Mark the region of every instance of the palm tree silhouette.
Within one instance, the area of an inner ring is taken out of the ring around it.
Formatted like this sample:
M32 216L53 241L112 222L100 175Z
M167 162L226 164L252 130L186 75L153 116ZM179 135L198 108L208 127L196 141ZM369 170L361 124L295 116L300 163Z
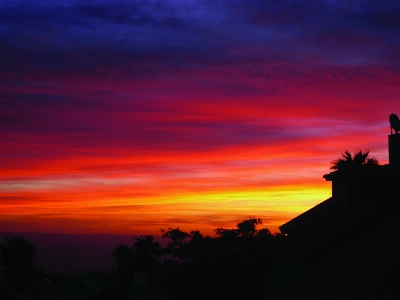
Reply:
M333 164L330 169L335 170L344 170L353 168L361 166L374 166L379 165L379 164L378 160L374 157L369 157L369 151L364 152L362 151L355 152L353 155L348 151L347 150L341 154L343 156L331 162Z
M133 245L133 248L138 256L149 256L156 257L160 255L161 253L161 245L157 242L154 241L154 237L151 235L146 235L142 236L142 235L139 237L134 239L136 240Z
M0 244L0 264L3 268L4 280L5 284L17 291L23 291L28 287L29 279L33 274L35 257L35 245L22 236L10 236L10 238L5 238L6 244Z
M111 252L114 259L115 263L114 267L117 277L120 282L123 289L127 289L129 285L133 278L133 262L135 257L133 253L132 248L127 247L126 245L121 244Z
M136 257L135 268L139 271L151 271L155 269L158 262L157 258L162 254L162 248L160 244L154 241L154 237L151 235L145 235L134 239L136 240L133 245L133 249Z

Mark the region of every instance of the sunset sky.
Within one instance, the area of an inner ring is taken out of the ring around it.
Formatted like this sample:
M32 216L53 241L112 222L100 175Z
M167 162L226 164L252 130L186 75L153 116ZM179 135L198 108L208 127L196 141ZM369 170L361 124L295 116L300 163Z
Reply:
M159 234L160 228L177 227L188 231L194 229L211 235L216 227L230 228L250 216L261 218L265 226L275 233L282 224L330 196L332 186L321 177L330 171L331 162L344 151L368 150L383 164L388 163L387 144L390 113L400 113L400 1L271 1L251 0L47 1L0 1L0 231L23 232L143 234Z

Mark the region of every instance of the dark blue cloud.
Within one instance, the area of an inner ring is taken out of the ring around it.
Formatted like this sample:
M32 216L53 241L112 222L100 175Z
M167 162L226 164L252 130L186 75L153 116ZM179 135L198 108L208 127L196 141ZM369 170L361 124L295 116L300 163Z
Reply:
M80 72L95 75L106 76L109 68L117 69L125 76L138 70L143 71L140 63L151 65L162 70L165 65L185 68L222 62L239 65L243 60L252 61L260 58L273 60L277 58L301 63L354 65L383 64L392 65L399 52L400 38L396 31L400 26L400 5L393 1L354 1L350 4L346 1L294 1L287 1L172 1L135 1L131 3L108 1L82 3L78 1L50 2L18 2L0 7L1 66L5 71L30 72L53 72L73 73Z
M360 64L371 64L392 63L393 52L397 54L400 39L396 32L400 22L397 17L400 12L400 5L394 1L379 2L375 1L319 1L255 1L251 4L235 1L233 6L239 16L261 30L270 30L282 35L281 41L271 42L273 51L281 51L288 56L302 61L306 60L305 54L319 59L319 63Z
M399 25L400 5L394 1L379 2L375 1L278 1L212 1L208 0L190 1L136 1L129 3L122 1L71 1L43 2L10 1L0 6L0 78L7 81L12 79L31 81L43 78L61 79L66 78L104 78L144 80L162 78L182 80L193 79L190 83L225 86L226 93L239 93L237 80L248 80L241 85L247 85L256 93L265 93L255 82L263 78L273 81L292 78L302 72L300 68L323 68L326 72L326 66L372 66L395 67L399 65L400 46ZM275 93L277 85L272 85L271 91ZM204 77L207 72L211 80ZM227 73L227 68L234 72Z

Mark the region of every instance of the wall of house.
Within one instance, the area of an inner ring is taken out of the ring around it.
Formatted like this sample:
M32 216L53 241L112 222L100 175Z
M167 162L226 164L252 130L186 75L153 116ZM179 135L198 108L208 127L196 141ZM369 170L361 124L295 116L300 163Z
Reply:
M400 134L392 134L388 136L389 159L389 164L393 166L400 166Z
M398 211L396 212L390 212L390 216L382 220L378 223L371 225L349 242L342 246L338 245L336 249L319 259L316 264L317 282L317 297L321 299L400 299L399 265L400 241L400 228L399 223L400 215Z
M385 165L369 168L358 168L343 172L337 172L325 175L328 180L332 181L332 197L337 208L342 208L371 204L376 206L378 198L382 202L392 198L399 194L400 190L399 186L400 178L400 167Z
M275 262L274 273L273 277L265 278L263 284L263 299L373 299L400 299L400 213L400 209L386 211L386 216L374 218L359 231L347 237L349 233L343 232L343 238L336 238L338 244L333 244L331 248L309 253L298 251L293 251L293 255L287 255L287 249Z

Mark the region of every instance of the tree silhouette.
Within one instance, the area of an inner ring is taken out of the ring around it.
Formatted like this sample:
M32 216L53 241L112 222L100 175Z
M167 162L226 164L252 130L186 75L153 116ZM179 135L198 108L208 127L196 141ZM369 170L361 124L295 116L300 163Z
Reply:
M165 249L165 253L167 254L171 254L176 257L180 257L180 252L182 252L181 248L187 238L191 236L187 232L180 230L178 226L177 228L168 228L167 230L163 229L160 230L161 233L163 238L168 238L171 240Z
M154 241L154 237L151 235L144 235L134 239L136 240L131 247L121 244L111 252L114 259L114 270L121 285L123 290L127 289L132 281L134 276L134 272L139 271L155 271L158 264L158 259L162 254L162 247L159 243Z
M145 235L135 239L136 241L134 242L133 247L134 254L135 256L134 269L138 271L152 271L156 268L157 262L158 257L162 255L162 247L158 242L154 242L154 237L151 235Z
M136 242L135 240L133 247L135 253L139 256L151 256L156 257L160 255L161 253L161 246L158 242L154 242L154 237L151 235L146 235L142 236L142 234L139 238L135 238Z
M0 264L3 268L4 280L5 284L16 291L23 291L27 289L29 284L29 280L33 274L34 270L35 253L35 245L22 236L10 236L10 238L5 238L5 244L0 244Z
M146 299L259 299L261 295L261 283L266 274L272 274L273 270L271 249L279 246L277 242L286 240L285 236L271 233L267 228L258 229L257 227L262 224L262 220L254 217L249 218L239 223L232 229L216 228L216 237L204 236L198 230L182 231L179 227L175 228L161 229L162 237L170 239L167 246L163 248L155 242L152 236L141 236L136 238L131 248L121 245L113 251L113 255L118 265L117 270L127 287L131 281L135 270L160 271L151 274L145 288Z
M238 237L242 237L247 238L245 237L255 236L258 234L257 225L262 225L262 221L259 217L258 219L254 217L249 217L249 218L241 222L236 225L237 229L229 229L219 228L215 229L215 232L217 236L224 237L229 239L233 239Z
M120 282L123 289L127 289L129 284L133 278L133 272L134 272L133 268L134 254L131 248L130 248L125 245L121 244L113 250L112 255L114 258L115 263L114 267L117 277Z
M260 218L256 219L255 217L249 217L248 219L241 222L237 224L237 225L239 236L245 237L254 236L257 234L257 225L262 225L262 221Z
M368 157L369 155L369 151L364 152L362 151L355 152L352 156L349 151L346 150L346 151L342 153L342 157L340 157L330 163L334 164L331 167L332 170L344 170L362 166L374 166L379 165L379 164L378 160L374 157Z

